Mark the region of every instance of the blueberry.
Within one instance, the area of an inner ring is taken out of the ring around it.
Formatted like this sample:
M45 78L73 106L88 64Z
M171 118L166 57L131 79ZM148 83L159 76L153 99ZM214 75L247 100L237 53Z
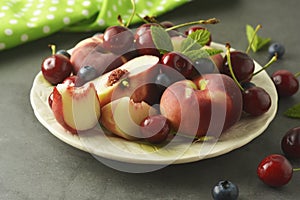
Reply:
M275 55L275 53L277 53L277 57L280 58L284 55L285 51L285 49L283 45L279 43L274 43L270 45L268 51L271 57Z
M167 87L172 83L169 77L164 73L160 73L156 78L155 83L159 85L161 85Z
M245 90L251 88L251 87L255 87L256 85L252 82L242 82L241 85Z
M214 200L235 200L237 199L239 194L239 190L237 186L231 182L226 180L224 181L220 181L213 187L212 191L212 195Z
M215 68L216 68L214 63L211 59L207 58L200 58L195 61L194 66L199 73L201 74L205 74L214 72Z
M58 50L56 53L56 54L60 54L65 56L70 59L71 55L65 50L61 49L63 50Z
M77 74L78 77L81 82L85 83L94 79L98 76L97 70L94 67L90 66L85 66L81 68L80 69Z

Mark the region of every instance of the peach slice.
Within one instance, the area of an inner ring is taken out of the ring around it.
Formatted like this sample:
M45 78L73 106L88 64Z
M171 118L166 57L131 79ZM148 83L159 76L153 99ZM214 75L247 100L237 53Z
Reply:
M153 83L155 78L159 72L158 61L159 63L159 58L155 56L146 55L144 56L137 57L127 62L118 68L99 77L92 81L94 84L98 93L99 98L101 106L103 106L112 101L125 96L132 98L134 102L139 102L144 101L150 104L156 93L154 90L155 88Z
M53 93L53 97L52 110L56 119L64 128L68 130L74 134L78 132L90 129L96 126L100 117L100 103L97 94L96 90L93 83L88 83L80 87L75 87L66 83L62 84L59 84L54 88Z
M142 137L140 130L140 124L146 117L158 114L158 111L145 102L140 102L136 103L128 97L123 97L109 103L101 108L101 116L100 121L103 126L108 130L113 133L128 140L136 140Z

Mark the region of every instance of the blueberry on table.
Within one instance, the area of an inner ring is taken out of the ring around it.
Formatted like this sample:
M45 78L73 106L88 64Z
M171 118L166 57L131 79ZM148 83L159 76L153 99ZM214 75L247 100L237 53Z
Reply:
M282 44L278 43L272 43L269 47L268 51L271 57L274 56L275 56L276 53L277 55L277 57L280 58L284 55L285 51L285 48Z
M223 181L224 180L220 181L213 187L212 191L212 195L214 200L235 200L237 199L239 194L239 190L237 186L238 185L236 185L230 181L227 180Z

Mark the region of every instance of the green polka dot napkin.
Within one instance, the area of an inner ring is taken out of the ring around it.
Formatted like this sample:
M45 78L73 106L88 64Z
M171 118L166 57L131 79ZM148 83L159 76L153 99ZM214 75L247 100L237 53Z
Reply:
M48 35L58 31L102 31L108 26L117 24L117 16L120 14L125 21L129 19L132 11L132 5L131 0L0 0L0 19L1 23L0 30L0 50L8 49L16 46ZM157 16L173 9L178 6L179 6L191 0L135 0L136 4L136 11L142 16L148 15L153 16ZM141 20L136 16L133 21L133 24Z

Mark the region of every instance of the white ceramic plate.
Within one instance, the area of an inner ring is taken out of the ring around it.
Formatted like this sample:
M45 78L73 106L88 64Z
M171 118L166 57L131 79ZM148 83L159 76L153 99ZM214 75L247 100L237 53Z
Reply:
M256 117L244 117L237 123L222 135L217 142L211 142L197 143L187 142L178 138L173 140L167 145L163 147L154 146L147 143L128 141L112 135L103 134L99 126L85 134L73 135L64 129L57 123L51 110L48 104L48 97L53 88L43 77L41 73L37 74L33 83L30 95L30 101L37 119L54 135L66 143L74 147L90 153L97 156L123 162L145 164L158 164L160 165L184 163L192 162L214 157L224 154L241 147L248 143L258 136L263 133L275 116L277 109L277 103L278 97L273 83L266 72L264 71L253 78L253 82L262 87L270 94L272 102L270 110L262 116ZM212 45L217 48L224 48L224 45L213 43ZM255 71L261 69L261 66L255 62Z

